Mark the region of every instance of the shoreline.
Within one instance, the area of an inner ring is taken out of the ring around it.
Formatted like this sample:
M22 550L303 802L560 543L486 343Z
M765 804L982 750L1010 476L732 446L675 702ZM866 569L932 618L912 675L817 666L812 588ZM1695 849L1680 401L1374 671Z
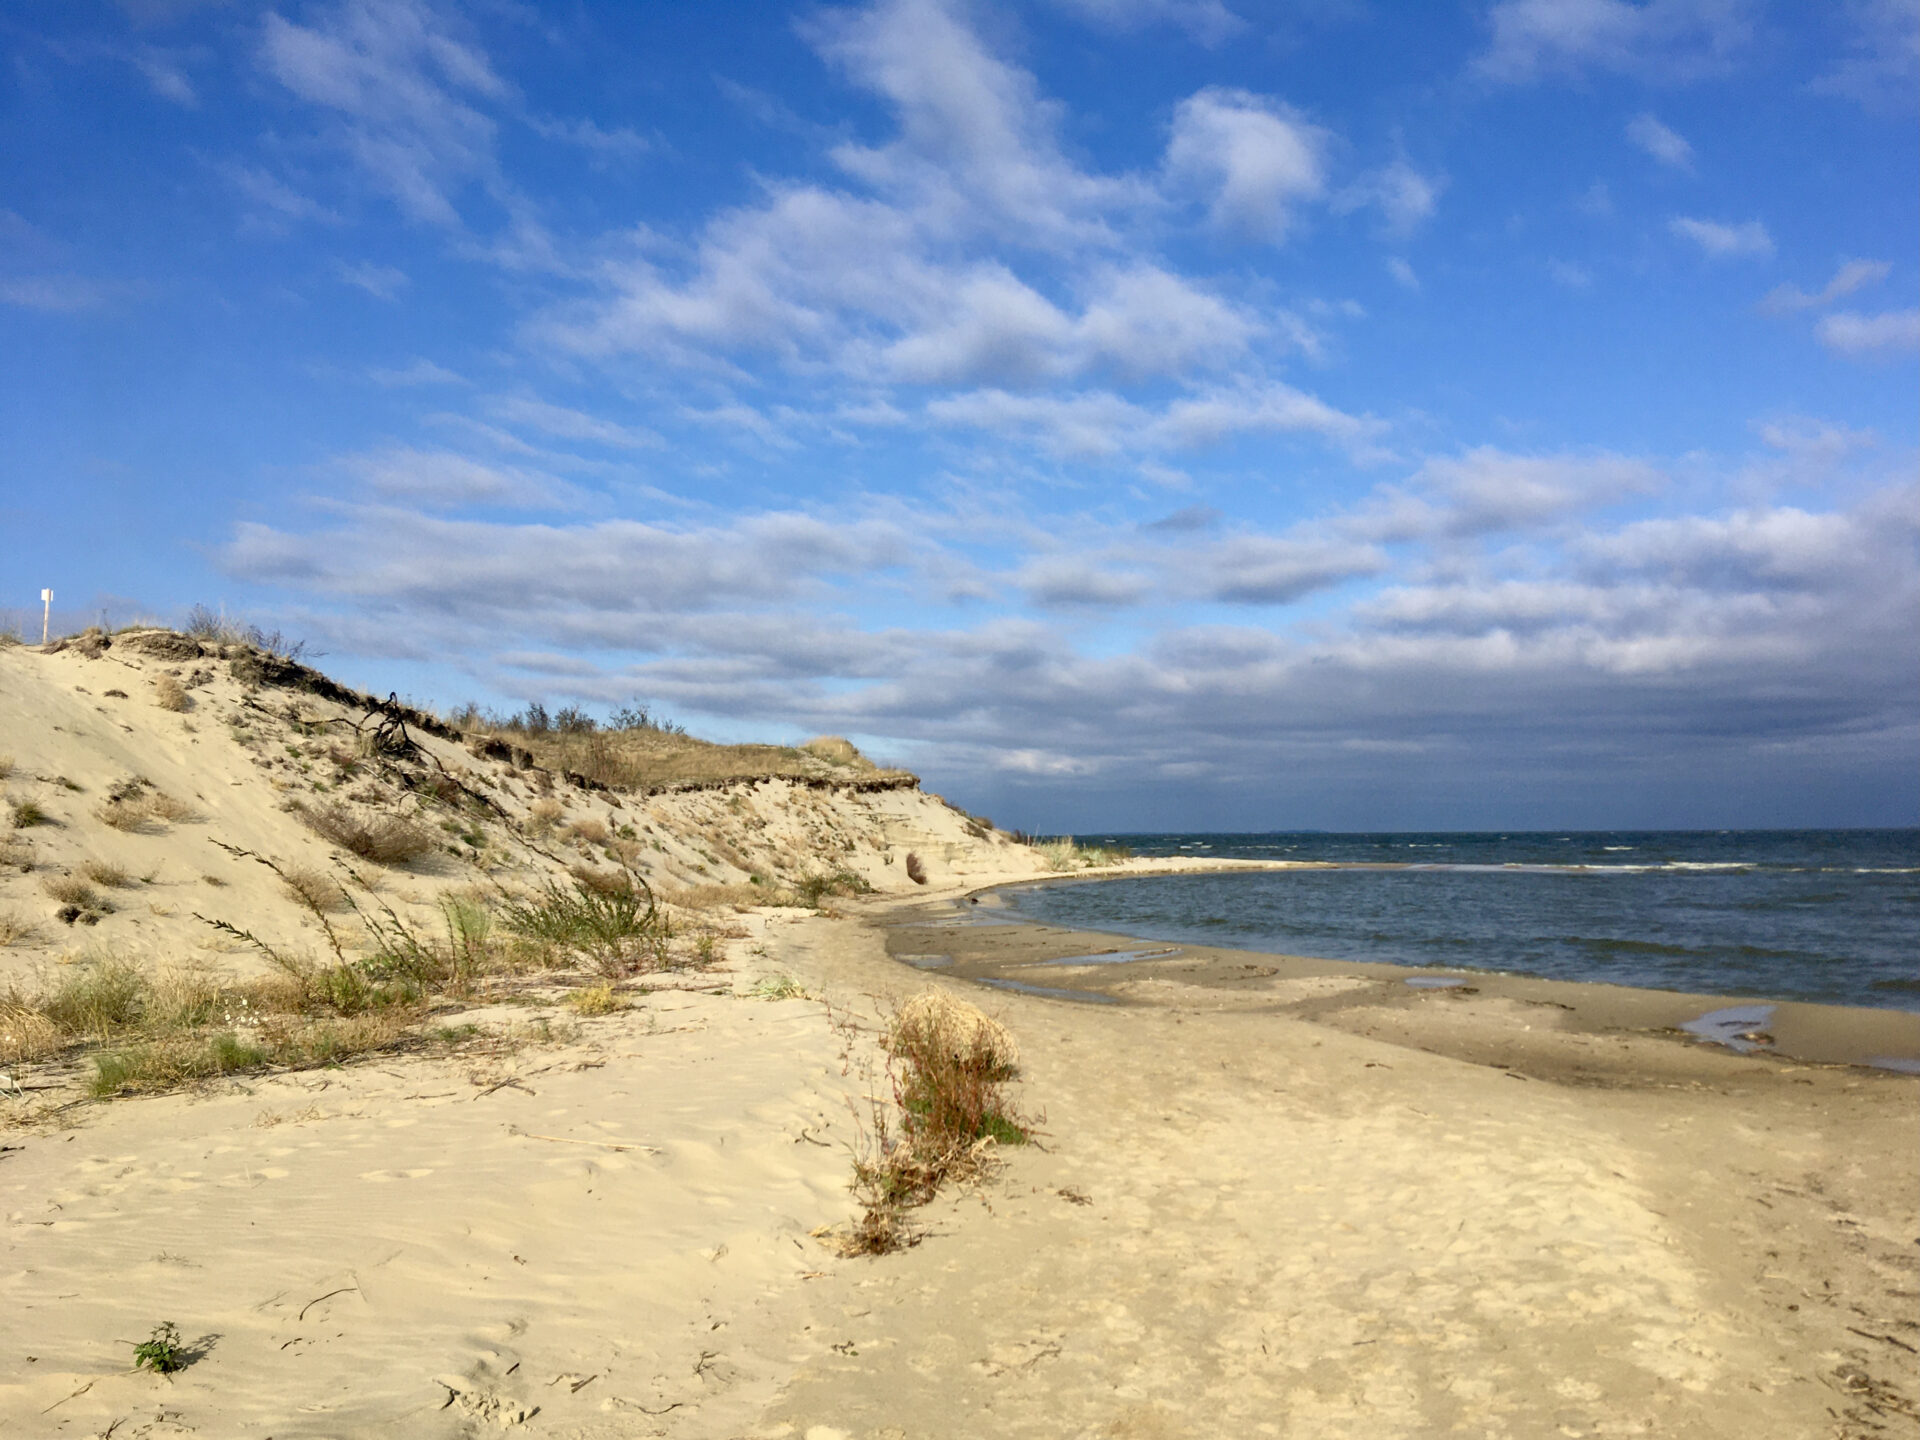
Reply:
M1016 887L1104 881L1167 874L1226 873L1245 870L1389 868L1340 862L1196 861L1165 869L1156 858L1086 873L1011 878L971 888L943 902L953 906L952 924L1086 938L1078 951L1048 943L999 947L1009 952L991 960L979 954L950 973L972 980L1021 983L1023 967L1037 970L1034 981L1095 1000L1138 1001L1141 987L1128 983L1181 970L1184 984L1218 985L1235 964L1252 963L1269 971L1250 980L1357 976L1382 985L1397 982L1563 1008L1576 1028L1596 1034L1623 1029L1661 1031L1687 1041L1760 1056L1920 1074L1920 1010L1800 1000L1762 993L1673 990L1451 965L1420 966L1300 955L1229 945L1170 940L1043 921L1022 915L996 892ZM1255 988L1244 975L1228 987L1242 997ZM1077 954L1101 956L1080 968L1060 962ZM1104 958L1111 953L1138 954L1131 962ZM1758 1045L1741 1038L1751 1032L1766 1037ZM1277 1005L1295 1006L1298 995Z

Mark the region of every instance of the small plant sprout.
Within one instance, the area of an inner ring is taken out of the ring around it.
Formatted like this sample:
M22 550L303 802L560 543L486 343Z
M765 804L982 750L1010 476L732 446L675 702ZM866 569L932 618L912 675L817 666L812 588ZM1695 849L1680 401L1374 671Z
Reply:
M763 978L752 986L747 993L753 998L767 1000L781 1000L799 998L810 998L807 991L792 977L782 975Z
M185 1368L187 1361L183 1349L179 1330L173 1322L162 1322L154 1327L149 1339L134 1346L134 1369L149 1369L157 1374L169 1376Z

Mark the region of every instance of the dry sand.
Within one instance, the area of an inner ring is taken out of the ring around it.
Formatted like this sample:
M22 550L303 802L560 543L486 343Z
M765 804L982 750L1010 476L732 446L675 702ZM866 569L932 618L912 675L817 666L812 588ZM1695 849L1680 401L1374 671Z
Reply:
M573 1021L551 1004L497 1005L465 1015L497 1040L463 1054L222 1081L189 1094L89 1105L19 1124L53 1093L0 1102L16 1122L0 1134L0 1436L661 1436L813 1440L986 1436L1915 1436L1918 1078L1779 1055L1745 1059L1663 1033L1666 1000L1580 987L1419 994L1374 969L1219 953L1105 965L1038 962L1127 943L974 921L964 889L1039 871L1030 851L981 838L930 797L779 791L765 786L624 805L569 792L570 808L651 824L663 883L725 877L708 838L749 817L861 864L891 894L824 917L769 910L738 914L714 971L670 978L624 1013ZM299 767L228 738L219 716L247 696L207 681L193 733L100 696L112 660L0 654L2 745L63 822L34 841L50 865L108 843L150 845L161 875L90 936L151 956L205 939L179 912L245 885L258 923L297 929L299 912L237 865L226 888L200 881L207 831L279 850L308 840L278 806ZM918 1247L879 1259L840 1259L811 1232L845 1220L855 1101L874 1081L873 1017L926 985L985 1000L1023 1053L1019 1104L1045 1116L1040 1144L1008 1152L998 1178L928 1206ZM198 800L206 819L126 839L86 828L107 772L102 743L125 748L113 761ZM195 1359L172 1380L128 1372L132 1345L163 1319L178 1323ZM57 964L76 933L46 921L37 940L0 951L17 975ZM395 876L395 896L473 882L473 862ZM1858 1046L1847 1018L1813 1016L1793 1044ZM506 826L490 846L506 879L540 867ZM1086 999L988 991L960 976L1030 979ZM938 868L928 893L905 883L897 856L911 843ZM816 998L750 999L756 981L791 976ZM41 904L22 875L0 885L0 904ZM494 793L531 803L526 776L494 775ZM484 768L451 743L446 762Z

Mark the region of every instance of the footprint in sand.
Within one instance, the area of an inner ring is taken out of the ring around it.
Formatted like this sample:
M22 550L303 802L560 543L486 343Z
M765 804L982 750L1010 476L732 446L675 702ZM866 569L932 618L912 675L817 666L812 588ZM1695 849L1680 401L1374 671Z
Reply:
M421 1178L433 1174L431 1167L398 1171L384 1170L376 1170L361 1173L358 1178L368 1181L384 1182L396 1180Z

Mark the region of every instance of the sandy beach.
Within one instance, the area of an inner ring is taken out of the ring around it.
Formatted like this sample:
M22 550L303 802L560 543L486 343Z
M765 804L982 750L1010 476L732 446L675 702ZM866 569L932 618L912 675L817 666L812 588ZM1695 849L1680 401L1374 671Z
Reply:
M1917 1077L1855 1061L1920 1056L1920 1018L1785 1004L1767 1050L1743 1056L1673 1029L1721 1000L1493 976L1415 988L1406 969L1160 945L1014 922L992 887L1049 873L1039 856L916 790L755 783L638 800L572 788L443 737L421 747L498 800L501 816L469 857L409 861L369 892L430 915L437 897L566 874L620 824L658 840L633 852L659 888L709 882L733 901L684 913L707 958L625 978L602 1014L572 1002L588 978L502 979L434 1012L451 1041L302 1066L258 1065L159 1094L87 1100L74 1060L14 1066L0 1130L0 1436L651 1436L869 1440L977 1436L1871 1436L1916 1434ZM319 944L319 929L253 861L213 850L208 835L291 860L320 843L297 819L303 772L286 693L214 675L185 714L135 703L151 660L11 654L3 700L37 725L15 756L8 794L48 809L0 900L30 916L51 905L36 887L109 851L151 872L90 925L42 918L2 951L10 983L97 963L99 947L241 972L261 961L192 917L216 904L263 935ZM1000 1149L993 1172L913 1213L919 1243L888 1256L846 1258L833 1240L858 1209L847 1188L869 1098L892 1099L879 1041L886 1015L926 988L982 1004L1020 1045L1015 1102L1037 1125L1033 1144ZM793 864L827 852L863 869L873 893L757 907L726 857L777 842ZM134 832L95 826L92 807L131 769L199 810ZM131 1349L162 1321L178 1325L188 1364L169 1378L133 1370ZM352 704L298 696L300 725L352 713ZM932 875L908 878L907 845Z
M1267 978L1265 994L1159 982L1153 999L1106 1006L1007 992L991 999L1025 1053L1021 1103L1046 1116L1040 1143L1009 1154L999 1178L929 1207L922 1244L891 1257L838 1259L808 1232L846 1218L847 1149L866 1038L835 1026L821 1001L737 999L755 974L788 974L829 1003L863 1010L932 982L887 954L937 935L955 949L989 934L1004 951L1015 927L955 927L963 910L917 903L910 915L765 921L726 993L667 994L494 1065L371 1065L115 1106L68 1129L12 1138L4 1163L11 1374L0 1399L11 1434L99 1434L119 1418L146 1434L460 1435L506 1426L529 1434L710 1436L1703 1435L1858 1436L1913 1433L1915 1078L1848 1067L1745 1058L1640 1029L1604 1039L1557 1028L1545 1005L1433 993L1362 1024L1272 1011L1337 992L1338 976ZM159 1315L176 1316L205 1356L171 1382L126 1373L124 1340Z

